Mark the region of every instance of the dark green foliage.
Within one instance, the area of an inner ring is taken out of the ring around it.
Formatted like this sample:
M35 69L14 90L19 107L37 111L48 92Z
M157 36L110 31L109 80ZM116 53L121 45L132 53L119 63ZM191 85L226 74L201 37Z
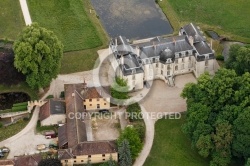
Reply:
M110 157L108 161L104 163L99 165L100 166L117 166L117 164L113 159L111 155L110 156Z
M128 140L124 139L119 145L118 151L119 155L119 162L120 160L119 165L122 166L132 166L132 161L130 147Z
M186 85L182 93L182 96L187 99L187 104L188 108L187 113L187 119L183 127L183 131L190 136L193 146L196 147L200 155L204 157L211 157L212 159L209 165L224 166L229 164L232 157L246 158L250 157L250 140L249 142L250 134L250 111L248 107L250 106L250 101L249 97L250 93L250 74L246 73L238 77L234 70L220 69L213 78L208 74L204 74L199 77L197 84L191 83Z
M140 138L141 142L143 142L145 138L145 134L146 130L145 125L143 120L134 124L134 128L135 128Z
M128 93L129 88L127 84L127 81L119 77L116 77L115 81L112 86L111 89L111 95L113 99L116 103L122 104L124 100L129 98Z
M136 120L141 119L142 115L141 117L141 109L138 103L134 103L130 105L129 105L126 110L126 111L128 114L129 120L132 122Z
M0 128L4 127L3 126L3 125L0 121Z
M127 140L129 143L129 145L130 149L129 147L131 154L131 156L133 160L136 159L136 158L140 152L141 152L142 148L143 145L135 128L129 126L125 128L121 133L118 139L118 145L120 146L124 140Z
M55 97L52 95L50 95L45 98L47 99L51 99Z
M53 32L41 27L40 28L38 24L34 23L30 26L27 26L22 32L17 40L15 41L13 46L15 55L14 66L21 72L26 75L26 81L31 88L35 89L42 88L49 85L52 79L56 77L59 72L61 64L61 60L63 53L63 46L54 34Z
M61 162L59 161L61 160L55 159L44 159L40 161L38 165L39 166L62 166Z
M216 58L216 60L224 61L224 56L220 55L217 55Z
M250 158L248 158L246 163L245 166L250 166Z
M237 45L232 45L230 48L229 54L229 58L227 60L225 64L225 67L229 69L234 69L238 75L241 75L245 73L246 72L250 72L250 46L242 46L235 44Z

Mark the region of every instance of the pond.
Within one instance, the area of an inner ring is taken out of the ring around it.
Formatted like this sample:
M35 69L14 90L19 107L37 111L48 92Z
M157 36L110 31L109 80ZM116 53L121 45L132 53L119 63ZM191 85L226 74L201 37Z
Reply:
M157 4L156 4L154 0L90 0L101 21L103 26L106 30L110 37L116 37L120 35L124 36L129 39L133 40L136 39L140 39L169 34L173 33L173 30L169 22L164 14Z
M18 103L20 103L25 102L30 100L30 96L28 94L21 92L11 92L9 93L1 93L0 96L0 110L11 109L13 104ZM1 114L1 110L0 112Z

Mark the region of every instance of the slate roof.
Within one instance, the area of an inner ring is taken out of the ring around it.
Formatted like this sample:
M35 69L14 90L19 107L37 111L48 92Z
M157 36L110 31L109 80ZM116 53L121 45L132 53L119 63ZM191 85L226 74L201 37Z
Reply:
M188 36L192 36L194 39L194 43L201 42L201 41L205 41L205 40L202 34L198 28L197 27L197 26L192 23L189 24L182 27L184 31L185 31Z
M165 62L167 57L174 58L175 53L184 51L193 50L193 48L189 43L187 37L183 35L184 36L179 36L164 38L160 38L159 42L155 41L155 40L143 43L138 44L138 45L141 50L140 58L142 59L159 56L162 55L162 52L167 49L167 50L171 50L172 55L171 56L169 55L166 57L163 52L163 56L160 58Z
M23 156L15 157L14 162L15 162L15 166L38 166L38 163L42 160L42 156L39 154L33 154L35 155Z
M209 46L208 46L207 42L201 41L203 42L195 43L194 46L199 54L201 55L206 54L212 54L213 52Z
M123 55L124 60L124 64L122 65L121 63L120 67L124 75L128 75L140 73L143 73L143 70L140 63L139 64L139 60L137 56L138 55L136 55L132 53L128 53L130 54Z
M61 114L65 114L65 102L53 99L49 99L43 106L41 106L39 114L39 118L41 121L47 118L51 115Z

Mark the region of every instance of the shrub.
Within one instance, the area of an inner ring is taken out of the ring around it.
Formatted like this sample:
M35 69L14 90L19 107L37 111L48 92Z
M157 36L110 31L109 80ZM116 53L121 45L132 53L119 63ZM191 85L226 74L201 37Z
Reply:
M28 102L21 102L23 103L19 103L13 104L13 107L20 106L27 106L28 104Z
M220 55L217 55L216 58L216 60L224 61L224 56Z
M14 112L23 111L27 110L27 106L25 104L24 106L20 106L12 107L12 111Z
M145 132L146 130L144 122L143 121L139 123L135 123L134 126L134 127L137 132L139 136L141 141L143 142L145 138Z
M129 120L132 122L140 119L141 108L140 107L138 103L133 103L135 104L132 104L128 106L126 111L129 113Z
M4 127L3 126L3 125L0 121L0 128Z

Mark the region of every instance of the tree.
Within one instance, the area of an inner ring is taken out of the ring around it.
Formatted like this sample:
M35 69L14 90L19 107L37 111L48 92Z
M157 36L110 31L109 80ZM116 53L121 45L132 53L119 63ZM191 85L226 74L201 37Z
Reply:
M61 160L55 159L44 159L40 161L38 165L39 166L62 166L61 162L59 161Z
M118 148L119 157L120 163L119 161L120 166L132 166L132 160L131 155L130 148L128 140L124 139L120 144Z
M246 163L245 166L250 166L250 158L248 158Z
M206 73L200 76L197 81L197 84L193 83L187 84L183 90L182 97L186 98L187 106L187 114L186 121L183 126L183 132L187 134L191 138L192 144L197 149L199 154L204 157L210 157L211 159L210 165L222 166L227 165L230 163L232 157L246 158L250 158L250 145L249 141L250 135L250 112L249 108L250 104L250 75L247 71L245 74L238 76L234 70L220 69L213 77Z
M22 32L17 40L15 41L13 46L15 55L14 64L15 67L24 74L26 75L26 81L30 87L34 89L42 88L49 85L52 79L58 75L61 65L61 60L63 53L63 46L53 32L41 27L37 23L33 23L31 26L27 26Z
M138 133L137 133L136 129L130 126L129 126L125 128L121 133L118 139L118 145L121 145L124 140L127 140L129 143L130 150L132 159L134 160L138 155L141 151L142 147L143 146Z
M236 45L232 45L230 48L229 54L229 58L227 60L225 64L225 67L229 69L234 69L238 75L241 75L245 73L246 72L250 72L250 46L241 46L237 44Z
M128 94L129 90L129 86L127 85L127 81L119 77L117 77L116 76L115 81L111 87L111 95L114 101L115 102L119 104L122 104L124 101L125 100L129 98Z
M131 122L136 120L140 119L141 115L140 116L141 112L141 109L138 103L134 103L130 105L129 104L126 110L127 113L129 113L129 119Z
M110 157L108 161L104 163L99 165L100 166L117 166L116 160L115 162L113 159L111 154Z

